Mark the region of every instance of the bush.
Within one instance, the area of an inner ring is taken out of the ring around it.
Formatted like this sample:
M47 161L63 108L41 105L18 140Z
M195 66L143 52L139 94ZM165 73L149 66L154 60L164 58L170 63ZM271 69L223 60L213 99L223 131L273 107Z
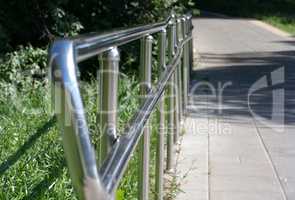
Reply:
M13 83L18 85L26 81L32 81L32 77L36 82L42 82L47 74L47 50L39 48L34 48L30 45L26 47L21 47L16 51L11 52L6 54L0 61L0 82L4 82Z
M177 12L184 12L189 4L190 0L148 0L140 1L112 0L105 2L98 0L89 0L84 3L78 0L64 0L24 1L12 0L8 1L0 0L1 9L0 10L0 51L2 55L0 61L0 110L2 114L0 118L0 146L2 146L0 160L0 172L1 176L0 187L4 189L0 193L0 199L76 199L65 164L60 132L51 116L50 88L47 82L47 52L45 46L56 37L72 36L79 33L112 29L118 27L129 27L135 25L153 22L163 19L168 15L173 6ZM136 58L138 56L139 42L122 47L121 71L125 72L129 76L120 77L119 92L119 100L120 110L118 124L120 131L138 108L139 102L134 96L138 96L139 91L134 73L132 66L139 67ZM93 144L97 145L97 125L96 120L97 104L96 100L97 94L96 84L91 81L97 65L97 60L82 64L89 66L92 70L85 70L82 74L82 79L87 81L81 89L83 95L89 128L92 135ZM118 199L136 199L137 175L137 155L135 154L119 187ZM153 134L151 149L151 167L154 167L155 151L155 134ZM157 131L156 118L154 117L149 121L154 124L153 132ZM33 115L27 111L37 111ZM153 67L153 71L157 72L157 67ZM153 168L151 176L155 176Z
M98 0L90 0L86 1L74 0L61 0L27 1L9 0L11 1L0 0L1 9L0 10L0 39L4 32L7 37L4 46L10 46L15 47L18 45L25 45L30 42L34 46L43 46L56 37L71 36L83 32L103 31L119 27L124 27L156 21L168 15L172 8L182 11L191 5L190 0L147 0L143 1L115 0L106 1ZM1 32L1 26L3 30Z

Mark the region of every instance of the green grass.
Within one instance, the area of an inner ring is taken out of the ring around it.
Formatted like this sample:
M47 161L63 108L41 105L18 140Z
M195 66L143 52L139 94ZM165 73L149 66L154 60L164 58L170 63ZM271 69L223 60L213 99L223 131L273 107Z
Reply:
M268 23L282 30L291 33L293 36L295 33L295 17L294 13L295 7L295 1L289 0L271 0L267 1L255 0L242 0L238 1L232 0L208 0L204 1L196 2L201 9L202 10L206 10L224 14L231 16L243 17L248 18L256 18Z
M64 158L60 132L52 116L49 89L48 85L38 85L36 88L31 85L26 85L19 91L17 96L13 95L11 91L12 85L0 85L1 92L0 95L0 149L0 200L33 199L52 199L72 200L76 199ZM125 78L120 79L119 105L121 111L119 115L119 127L121 131L125 124L132 116L139 104L136 98L138 91L135 78ZM118 194L121 199L137 199L137 173L138 175L137 153L135 153L121 182ZM87 112L87 117L92 135L97 131L95 114L97 107L95 99L96 97L96 84L91 82L83 84L82 90ZM157 125L157 119L155 114L151 121L154 124L151 149L151 179L154 179L155 153ZM154 189L154 181L151 181L151 189ZM21 105L22 106L16 106L16 98ZM37 109L35 114L31 114L32 109ZM92 137L95 146L97 138Z
M263 16L259 16L258 19L262 19L261 20L266 22L276 27L293 35L295 35L295 18L290 16L275 15L269 16L271 15L267 15Z
M0 111L1 115L0 122L1 131L0 138L0 145L1 149L0 156L0 199L52 199L75 199L68 175L63 156L63 152L59 135L54 118L50 115L49 108L49 97L45 88L40 87L30 91L26 90L18 94L18 99L22 101L22 106L17 106L13 104L15 97L1 93L0 104ZM38 108L39 113L35 114L29 114L29 110Z

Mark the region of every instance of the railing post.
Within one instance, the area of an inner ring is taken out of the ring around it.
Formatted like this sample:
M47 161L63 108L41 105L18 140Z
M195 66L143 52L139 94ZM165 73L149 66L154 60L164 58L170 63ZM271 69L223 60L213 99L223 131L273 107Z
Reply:
M177 97L178 103L176 108L177 114L176 119L175 119L177 123L177 127L176 134L174 138L174 143L177 143L179 139L180 129L180 122L182 122L183 110L183 102L182 95L183 97L182 84L182 60L180 59L176 72L177 88L176 99ZM177 46L179 46L183 39L183 36L181 19L178 19L177 22ZM183 55L182 53L181 57Z
M148 122L147 124L143 131L143 135L141 139L140 140L140 152L139 158L140 156L139 173L139 200L148 200L149 198L149 162L149 158L150 150L149 152L150 144L150 130ZM152 57L152 46L153 38L151 35L147 35L141 40L140 65L140 69L141 91L141 95L146 95L149 91L151 88L151 79Z
M189 74L191 74L193 69L193 39L192 39L187 43L189 43L188 47L189 55ZM190 35L192 34L192 27L193 29L192 20L192 16L188 16L186 17L187 19L187 34ZM190 84L190 76L188 76L188 81Z
M103 53L100 57L100 64L101 69L99 75L100 84L99 97L98 95L99 101L99 127L100 137L99 160L100 165L104 161L112 145L115 141L117 137L116 131L117 129L117 112L118 86L119 64L120 56L117 47L112 47L111 49Z
M189 54L188 50L189 46L188 43L185 43L183 49L183 60L182 64L183 64L182 68L183 70L183 106L184 114L186 114L186 110L188 101L188 87L189 81L188 83L189 69ZM188 28L187 23L188 22L185 16L183 19L182 17L182 23L183 37L186 38L188 34L187 33Z
M182 75L183 69L182 71L183 64L183 52L181 56L182 58L181 60L180 58L180 62L178 66L178 72L177 70L178 75L178 79L179 97L179 111L180 121L182 120L183 112L183 79ZM177 21L177 38L178 46L181 43L184 38L183 29L182 21L183 20L179 19Z
M155 199L158 200L163 200L163 188L164 184L163 180L164 166L164 145L165 125L165 116L164 109L165 105L164 99L164 93L159 101L159 132L157 136L157 140L156 171L156 189L155 187L156 194ZM166 34L166 29L164 29L160 32L159 39L159 52L158 50L159 55L158 56L159 64L161 68L161 73L162 75L166 67Z
M174 109L175 111L174 105L175 107L174 98L174 90L175 76L173 75L169 81L168 86L167 97L168 95L168 124L167 145L167 162L166 169L168 172L172 171L173 164L174 158L174 153L173 138L175 130L174 121ZM170 62L172 60L175 53L175 35L176 35L174 18L173 18L169 21L168 28L168 58Z

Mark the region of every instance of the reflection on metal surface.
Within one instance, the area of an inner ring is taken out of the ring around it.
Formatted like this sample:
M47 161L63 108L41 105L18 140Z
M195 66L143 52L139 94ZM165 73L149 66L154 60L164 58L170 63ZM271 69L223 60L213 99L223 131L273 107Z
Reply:
M192 59L192 44L191 33L192 29L191 16L186 15L176 20L173 15L163 22L100 35L93 34L55 41L52 45L50 51L50 61L53 96L56 116L60 126L65 154L73 184L80 199L113 199L115 190L121 178L133 152L141 138L143 138L141 167L140 198L146 200L149 192L148 179L149 173L148 169L149 161L148 155L149 143L149 132L144 130L152 112L159 103L161 108L160 126L157 149L157 162L157 178L156 182L157 200L163 199L164 139L164 119L164 108L163 99L164 90L168 88L169 101L168 126L167 162L165 168L172 169L173 155L173 146L179 134L179 122L186 104L187 86L187 75ZM118 47L138 39L142 39L141 68L141 80L146 86L142 91L145 96L139 109L122 135L116 133L117 114L113 111L117 109L117 92L118 84L119 60ZM100 54L103 71L100 77L100 104L101 110L106 111L100 116L99 125L108 127L104 132L101 147L99 151L100 156L99 169L96 163L96 156L90 138L77 78L77 63ZM159 61L162 72L156 87L152 89L151 84L152 34L160 34L159 49ZM168 63L166 66L166 27L168 35ZM172 94L180 94L178 97ZM176 32L176 22L177 24L177 35Z

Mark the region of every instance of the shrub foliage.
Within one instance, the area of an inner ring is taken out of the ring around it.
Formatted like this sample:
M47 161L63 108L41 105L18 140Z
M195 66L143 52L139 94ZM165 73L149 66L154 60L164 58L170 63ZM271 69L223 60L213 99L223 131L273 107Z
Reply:
M158 21L166 17L172 8L179 12L183 12L193 5L189 0L110 0L106 1L98 0L29 0L25 1L15 0L0 0L0 91L0 110L2 114L0 118L0 189L0 199L76 199L65 164L59 131L56 126L55 120L52 116L50 92L47 75L47 45L57 37L73 36L82 33L107 30L120 27L126 27ZM131 66L138 66L138 59L139 42L120 48L122 57L120 70L129 76L120 77L119 92L119 98L120 110L118 123L120 131L138 108L138 102L134 96L138 96L137 79L134 75L135 68ZM98 64L97 59L86 63L86 70L81 72L81 78L86 81L81 87L85 104L90 131L95 145L98 139L94 137L97 133L96 120L97 104L95 100L97 96L96 85L92 80ZM117 195L118 199L136 199L137 177L137 158L136 154L131 161L128 169L120 185ZM156 117L152 117L151 121L154 125L153 132L157 131ZM155 139L152 139L151 154L155 152ZM151 167L154 164L153 156ZM154 66L153 71L158 70ZM151 176L155 176L152 172Z
M46 44L55 37L71 36L81 32L101 31L118 27L124 27L144 23L156 21L168 14L172 8L180 10L184 10L189 5L191 5L190 0L144 0L140 1L132 0L111 0L107 1L99 0L89 0L85 1L77 0L36 0L26 1L12 0L8 1L4 0L0 0L1 9L0 10L0 32L1 46L0 51L5 51L9 47L14 47L21 44L31 43L38 46Z

